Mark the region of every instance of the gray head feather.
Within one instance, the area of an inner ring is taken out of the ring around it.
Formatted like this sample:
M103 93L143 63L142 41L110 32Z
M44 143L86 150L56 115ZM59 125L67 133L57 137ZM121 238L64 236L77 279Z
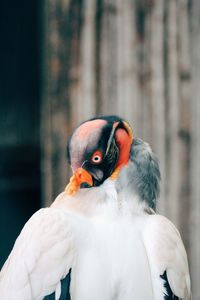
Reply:
M124 188L131 189L131 191L135 193L139 196L140 200L145 201L149 207L155 210L156 208L156 199L158 198L160 189L159 182L160 184L160 172L158 160L148 144L140 139L136 139L135 138L131 147L130 160L128 165L121 173L119 179L119 188Z

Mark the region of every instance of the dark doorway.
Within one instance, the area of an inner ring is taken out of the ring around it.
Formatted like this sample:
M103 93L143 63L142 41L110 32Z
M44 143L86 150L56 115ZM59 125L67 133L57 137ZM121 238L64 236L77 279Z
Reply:
M38 16L39 8L39 1L32 0L24 1L19 2L1 1L0 8L0 30L1 34L0 61L0 269L12 248L14 242L24 224L30 217L40 206L40 159L39 126L39 114L40 110L39 101L39 29L39 20Z

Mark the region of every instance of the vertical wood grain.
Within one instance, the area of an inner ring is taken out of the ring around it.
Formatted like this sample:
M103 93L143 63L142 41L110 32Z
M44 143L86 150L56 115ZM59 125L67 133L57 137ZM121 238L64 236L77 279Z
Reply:
M179 133L180 115L180 109L179 105L180 101L179 96L178 56L177 31L177 26L178 6L176 0L169 0L168 3L168 35L167 39L168 45L168 63L167 67L168 79L168 108L167 117L166 130L168 141L168 153L166 159L168 167L166 175L168 179L167 182L167 195L166 202L169 204L167 208L167 212L172 221L178 224L179 217L178 210L179 202L180 180L180 147L179 138L178 131Z
M152 139L151 143L153 144L154 150L157 154L160 160L161 169L162 175L162 179L161 200L159 204L159 208L162 212L166 211L167 204L165 200L165 168L165 158L166 154L165 149L165 131L166 127L165 120L165 110L164 87L164 70L163 51L164 39L163 35L164 31L163 27L164 9L164 0L158 0L154 2L151 13L150 28L150 61L151 83L151 94L152 116Z
M200 222L200 158L200 95L199 91L200 75L200 11L200 3L198 0L194 0L192 4L191 19L191 37L190 42L192 46L191 48L192 54L192 84L191 91L192 113L192 117L191 121L192 127L191 159L191 175L190 179L191 187L191 197L190 218L188 221L190 232L189 236L190 242L190 251L189 255L190 259L190 266L192 279L193 299L200 299L199 281L200 275L200 240L199 236Z
M117 3L115 0L104 0L102 6L102 15L100 49L100 66L101 64L100 73L100 113L102 114L106 112L108 114L113 114L117 112L116 104L117 94L117 88L116 90L117 82L117 26L116 17L118 12Z
M137 77L137 42L135 26L134 4L133 1L129 0L122 1L118 0L117 3L117 75L117 83L116 87L117 93L117 112L120 112L120 115L126 119L128 119L133 128L134 135L139 134L138 113L139 108L138 101L139 96L138 92Z

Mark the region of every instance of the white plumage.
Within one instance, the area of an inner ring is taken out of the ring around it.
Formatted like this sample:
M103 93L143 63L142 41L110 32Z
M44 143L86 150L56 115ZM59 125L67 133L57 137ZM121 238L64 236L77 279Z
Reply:
M41 299L46 295L50 294L58 288L59 290L59 281L67 274L72 263L73 252L72 231L68 215L60 209L50 208L46 208L40 210L33 215L31 219L27 222L15 243L14 247L0 274L0 293L1 299L9 300L16 299L22 300L35 299Z
M188 267L187 256L180 235L178 231L172 223L166 218L162 216L158 215L152 215L147 218L147 223L143 233L144 242L147 252L148 259L150 263L151 268L153 271L152 276L163 274L166 269L166 271L168 280L171 288L174 294L182 299L190 299L190 279Z
M69 196L65 192L59 195L51 207L42 209L35 213L24 227L15 244L13 249L0 274L0 299L5 300L40 300L53 293L55 299L68 300L61 286L61 280L70 274L70 294L71 300L154 300L173 299L180 299L191 300L190 280L187 257L179 232L169 220L162 216L155 214L154 210L159 189L159 180L160 176L158 163L148 144L136 139L133 143L129 154L122 143L128 141L130 131L126 124L117 117L109 117L107 123L105 119L86 122L76 134L71 144L71 153L74 147L79 150L74 157L73 166L85 165L85 170L81 169L82 173L74 171L74 175L70 183L70 192L76 191L78 180L84 183L86 178L91 184L92 180L89 169L93 177L93 182L100 186L79 189L74 196ZM94 153L98 160L98 164L84 159L93 153L90 148L82 148L81 141L85 132L94 149ZM117 169L116 165L117 159L122 162L118 151L125 151L130 159L128 164L124 164L117 178L112 176ZM105 129L111 132L107 137L109 147L101 151L94 146L105 138ZM96 128L96 134L92 138L88 132L94 121ZM103 158L104 164L104 169L99 163ZM100 124L103 130L98 130ZM77 140L79 134L81 139Z
M137 195L131 196L135 198L124 202L117 198L114 181L108 179L103 185L97 188L81 190L73 197L68 196L64 193L60 194L56 200L50 208L42 209L33 215L27 223L19 236L11 253L1 273L0 282L0 289L1 299L7 300L40 299L56 290L59 299L59 288L60 280L65 277L69 270L73 269L71 281L71 296L73 300L105 300L116 299L120 300L137 299L163 299L163 280L159 277L166 269L171 288L176 295L183 299L190 299L190 284L187 260L186 254L178 231L169 220L162 216L156 215L148 215L138 208L136 212L133 202L138 203ZM145 273L145 281L143 277Z

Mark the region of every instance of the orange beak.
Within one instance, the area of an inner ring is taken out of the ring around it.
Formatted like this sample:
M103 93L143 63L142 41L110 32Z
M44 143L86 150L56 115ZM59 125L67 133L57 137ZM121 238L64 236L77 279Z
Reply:
M93 185L93 181L92 177L86 170L82 168L78 168L74 173L70 180L69 184L66 186L65 191L68 195L74 195L77 191L82 183L86 183L90 185L91 186Z

